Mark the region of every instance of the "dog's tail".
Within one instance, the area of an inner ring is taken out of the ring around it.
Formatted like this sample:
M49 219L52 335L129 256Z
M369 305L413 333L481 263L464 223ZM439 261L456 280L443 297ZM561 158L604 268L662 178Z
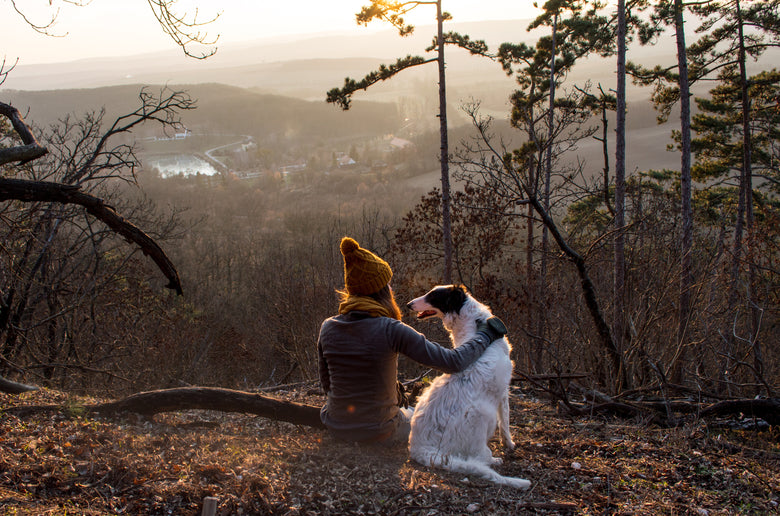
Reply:
M477 476L500 485L503 485L518 489L524 490L530 487L530 481L521 478L504 476L496 472L486 464L475 460L465 460L457 457L449 456L445 456L436 450L430 449L419 449L412 455L412 459L423 465L441 468L458 473Z

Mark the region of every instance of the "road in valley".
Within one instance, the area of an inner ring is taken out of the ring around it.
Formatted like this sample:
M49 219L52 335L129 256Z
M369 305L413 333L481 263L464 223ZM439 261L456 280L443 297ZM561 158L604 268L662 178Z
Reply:
M242 140L222 145L205 151L205 155L208 161L213 164L217 165L222 171L227 171L229 170L226 164L213 155L213 153L219 150L230 147L239 145L243 145L249 143L253 140L252 136L248 135L241 135L243 136Z

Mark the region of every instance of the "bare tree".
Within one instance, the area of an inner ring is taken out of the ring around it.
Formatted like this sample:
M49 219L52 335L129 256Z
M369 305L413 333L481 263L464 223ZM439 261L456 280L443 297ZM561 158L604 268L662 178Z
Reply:
M630 69L636 81L645 84L654 84L653 100L660 113L658 121L665 121L675 103L680 102L681 126L679 133L673 135L678 143L681 154L681 198L683 231L681 236L680 313L678 336L679 360L672 364L675 380L680 380L681 366L693 338L689 335L694 277L691 256L693 233L690 115L690 86L700 81L712 79L713 74L730 69L733 76L739 77L742 106L742 129L740 187L734 232L731 278L731 285L728 291L730 312L736 312L739 272L743 262L744 244L750 245L751 238L744 240L743 231L751 232L753 203L752 196L752 151L750 123L750 81L746 72L747 59L756 58L769 48L780 46L778 23L780 4L777 0L730 0L726 2L683 2L679 0L660 0L654 3L653 21L656 27L666 24L674 27L677 44L677 62L671 66L648 69L631 64ZM701 24L695 31L702 34L694 43L686 47L683 15L685 9L693 10ZM751 315L752 333L758 335L759 309L750 299L754 282L749 278L746 294ZM760 370L761 344L757 339L754 344L756 367ZM754 278L755 270L749 262L750 277ZM725 349L723 354L733 356L732 350ZM727 338L728 346L733 347L733 340ZM727 363L723 370L731 369Z
M110 278L119 274L126 261L113 265L103 259L107 235L114 232L137 246L155 262L168 279L168 287L181 295L182 289L177 270L157 242L137 226L122 216L106 199L121 201L109 187L116 180L134 182L137 163L133 146L125 143L115 144L114 140L146 122L156 122L173 129L179 124L178 111L195 108L195 103L186 93L163 89L157 96L144 89L139 96L142 105L132 113L118 117L107 130L102 128L103 113L89 114L82 120L74 121L67 117L45 135L49 147L42 147L15 107L0 103L0 111L12 125L18 144L0 150L0 162L21 177L0 177L0 201L20 201L24 204L7 204L3 220L7 227L3 256L10 274L4 275L0 303L0 355L3 369L18 369L10 360L25 348L25 328L55 328L56 321L90 299L90 292L98 292L105 285L101 277ZM48 339L48 362L53 363L63 343L54 332ZM86 282L70 300L58 292L58 286L70 285L63 292L71 291L78 280ZM111 230L104 234L84 217L84 211L104 223ZM15 170L8 166L16 162Z
M528 136L529 146L525 154L526 158L528 185L539 197L547 213L552 209L550 200L553 171L553 154L559 137L570 138L567 127L556 120L556 111L574 113L571 98L556 98L556 89L579 58L592 52L603 53L613 45L605 30L606 19L598 14L599 3L592 6L577 0L549 0L542 7L543 11L528 27L528 31L546 26L550 32L538 40L535 45L503 43L499 48L498 59L506 72L515 75L519 88L511 97L512 109L511 121L514 126L524 131ZM527 216L526 249L526 274L529 282L536 281L537 285L529 287L539 309L531 316L537 323L536 333L537 347L541 352L546 330L546 291L548 250L548 228L542 223L540 267L538 273L533 274L534 232L535 217L529 203Z
M495 195L514 200L514 204L530 204L550 233L564 255L576 268L587 308L596 328L601 343L611 362L615 390L620 390L627 382L623 355L617 347L599 305L594 284L590 277L584 255L571 247L543 203L538 192L528 181L527 170L528 153L523 148L509 151L500 144L496 144L490 128L492 119L479 117L477 109L473 108L468 112L478 132L471 146L467 147L461 166L472 175L472 180L491 191ZM581 123L583 117L589 116L582 107L559 114L557 122L558 131L562 132L563 126L572 132L572 124ZM568 145L573 145L578 140L593 134L591 129L579 133L575 131L568 141ZM560 137L556 139L559 148L564 139Z
M108 131L99 135L88 130L80 134L82 138L74 148L69 167L56 183L20 178L0 177L0 201L17 200L29 203L49 203L28 236L20 257L12 257L18 271L26 271L27 279L20 284L2 290L0 302L0 334L5 334L5 343L0 349L3 370L12 365L4 355L14 343L18 328L12 324L27 311L32 280L43 270L52 240L60 230L62 210L56 206L78 205L129 241L135 243L154 260L168 278L168 287L181 294L181 286L177 271L157 243L139 228L125 219L101 199L81 190L85 183L97 178L96 171L108 171L104 179L114 172L128 168L132 172L136 161L131 146L109 147L109 142L117 135L131 131L137 125L147 121L156 121L168 126L176 126L176 110L195 108L195 102L181 92L163 92L156 98L144 90L140 93L142 108L116 120ZM202 59L215 54L216 46L196 55L190 50L192 45L213 46L219 37L211 38L201 29L217 19L220 13L205 21L199 18L198 10L191 16L174 9L176 0L146 0L161 28L187 56ZM21 166L39 159L49 152L47 146L39 142L17 109L5 102L0 102L0 122L9 123L13 130L5 136L19 139L9 147L0 148L0 167L13 163ZM51 36L60 8L49 2L52 9L49 19L43 23L35 22L17 0L10 0L11 7L31 30ZM7 66L5 57L0 65L0 85L16 64ZM89 0L67 0L73 6L86 7ZM100 128L101 115L91 124L86 120L88 129ZM17 388L3 383L0 388Z

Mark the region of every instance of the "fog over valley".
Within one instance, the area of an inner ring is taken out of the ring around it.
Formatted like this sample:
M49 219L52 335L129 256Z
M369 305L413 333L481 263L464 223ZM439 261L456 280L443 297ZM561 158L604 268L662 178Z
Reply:
M354 96L352 110L345 112L324 102L326 90L341 86L345 77L360 78L383 63L387 64L403 54L421 55L435 30L434 26L419 26L411 37L401 38L392 30L362 35L328 34L268 39L220 48L217 54L205 60L184 59L177 50L113 59L109 57L40 65L19 64L0 87L0 93L27 112L26 119L38 125L50 124L65 115L106 108L108 118L132 110L141 87L154 91L163 85L188 91L197 101L197 110L181 114L183 122L194 134L222 134L251 135L259 146L283 140L291 155L302 155L317 142L327 142L328 152L348 152L352 144L362 145L384 134L413 139L437 129L437 81L435 65L413 68ZM448 122L456 138L467 135L470 123L461 106L478 100L481 114L491 116L508 141L520 142L524 135L508 128L509 98L517 84L496 62L453 47L447 49ZM650 90L629 85L628 148L628 170L673 167L679 161L674 153L659 152L669 141L670 125L659 126L649 100ZM453 23L447 27L478 39L484 38L493 52L501 42L534 41L539 34L525 30L530 20L504 20L488 22ZM614 81L613 61L592 56L574 68L563 86L591 84L611 88ZM652 63L673 59L673 43L668 38L651 47L636 46L634 57ZM594 140L581 142L569 159L593 162L593 171L600 170L601 143ZM434 139L426 156L435 175L437 145ZM150 138L149 127L133 132L139 138ZM155 144L153 153L165 152L163 146ZM142 144L139 151L143 156L149 150ZM277 167L288 164L282 157Z

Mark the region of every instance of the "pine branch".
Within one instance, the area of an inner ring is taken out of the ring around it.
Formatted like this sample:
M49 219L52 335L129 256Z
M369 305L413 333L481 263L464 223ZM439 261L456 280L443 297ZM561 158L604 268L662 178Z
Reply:
M450 44L466 50L471 54L486 57L493 59L495 57L488 52L488 47L484 40L471 40L468 35L462 35L453 31L444 34L444 44ZM433 43L430 47L426 48L426 51L432 51L436 49L436 43L435 39Z
M426 59L422 57L409 55L404 58L399 58L396 63L389 65L381 64L378 70L369 73L362 80L358 81L348 77L345 80L343 88L334 88L328 91L326 99L328 103L335 103L344 110L348 110L350 106L352 94L359 90L365 90L372 85L378 82L386 80L394 76L403 70L436 61L436 59Z

